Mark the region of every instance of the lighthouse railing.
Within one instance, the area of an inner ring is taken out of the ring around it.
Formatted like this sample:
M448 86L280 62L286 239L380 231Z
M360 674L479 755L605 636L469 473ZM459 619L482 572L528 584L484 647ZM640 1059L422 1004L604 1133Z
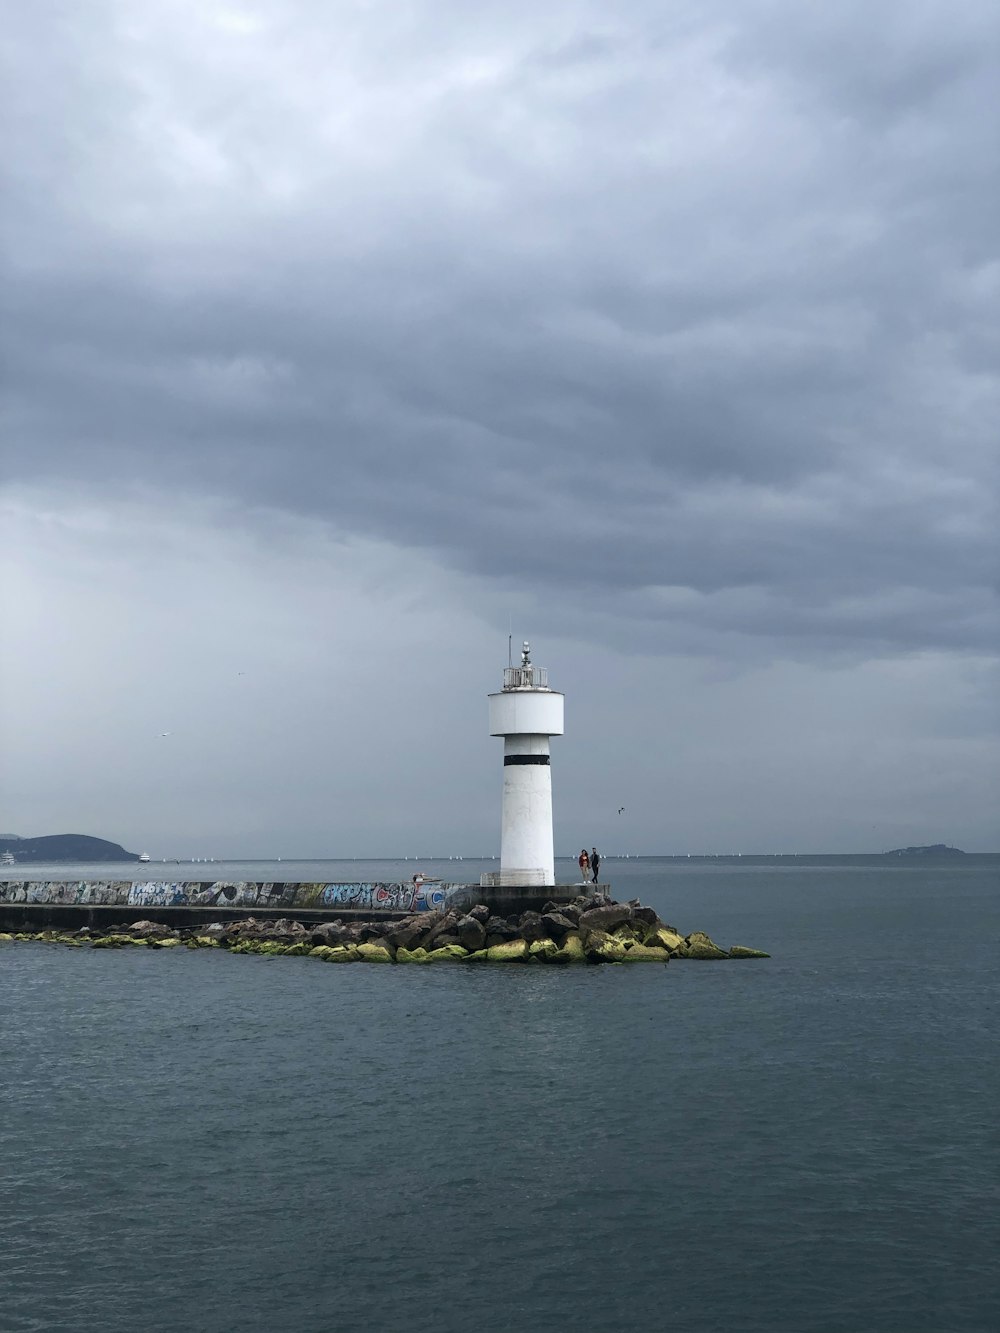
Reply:
M527 666L515 666L504 668L503 686L504 690L523 688L548 688L548 669L527 664Z

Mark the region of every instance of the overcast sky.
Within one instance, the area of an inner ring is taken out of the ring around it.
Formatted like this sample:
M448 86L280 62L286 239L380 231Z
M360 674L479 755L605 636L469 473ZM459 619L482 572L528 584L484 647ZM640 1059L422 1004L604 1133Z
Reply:
M595 842L608 852L875 851L918 841L1000 849L997 451L1000 265L996 178L999 9L991 1L559 0L450 1L238 0L35 0L12 15L4 45L3 346L6 398L0 502L0 832L96 834L157 856L467 855L498 852L501 743L488 737L485 694L499 685L511 630L566 693L567 736L552 743L557 853Z

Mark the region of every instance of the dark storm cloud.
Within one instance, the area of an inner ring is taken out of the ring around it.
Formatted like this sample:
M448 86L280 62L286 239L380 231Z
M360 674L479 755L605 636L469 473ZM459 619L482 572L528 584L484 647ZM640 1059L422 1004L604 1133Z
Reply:
M11 113L25 131L9 166L7 344L9 475L164 483L329 517L365 535L432 547L459 568L552 600L571 626L584 602L635 646L707 649L730 634L765 639L792 653L986 647L995 582L996 202L989 194L991 52L998 25L993 6L761 4L586 6L415 6L404 16L354 7L252 5L181 11L150 6L28 7Z

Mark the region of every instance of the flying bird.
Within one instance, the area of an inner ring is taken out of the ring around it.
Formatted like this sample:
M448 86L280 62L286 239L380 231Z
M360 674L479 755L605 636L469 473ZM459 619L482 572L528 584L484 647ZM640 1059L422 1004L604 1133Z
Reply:
M158 734L158 738L161 738L170 736L174 733L167 731Z
M619 807L618 810L619 815L625 811L625 807Z

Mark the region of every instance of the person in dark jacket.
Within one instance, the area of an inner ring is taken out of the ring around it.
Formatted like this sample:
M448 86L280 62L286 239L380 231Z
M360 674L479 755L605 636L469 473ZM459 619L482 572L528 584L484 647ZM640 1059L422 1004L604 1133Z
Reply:
M593 873L593 883L598 884L599 868L601 859L596 847L593 847L590 855L590 866Z

